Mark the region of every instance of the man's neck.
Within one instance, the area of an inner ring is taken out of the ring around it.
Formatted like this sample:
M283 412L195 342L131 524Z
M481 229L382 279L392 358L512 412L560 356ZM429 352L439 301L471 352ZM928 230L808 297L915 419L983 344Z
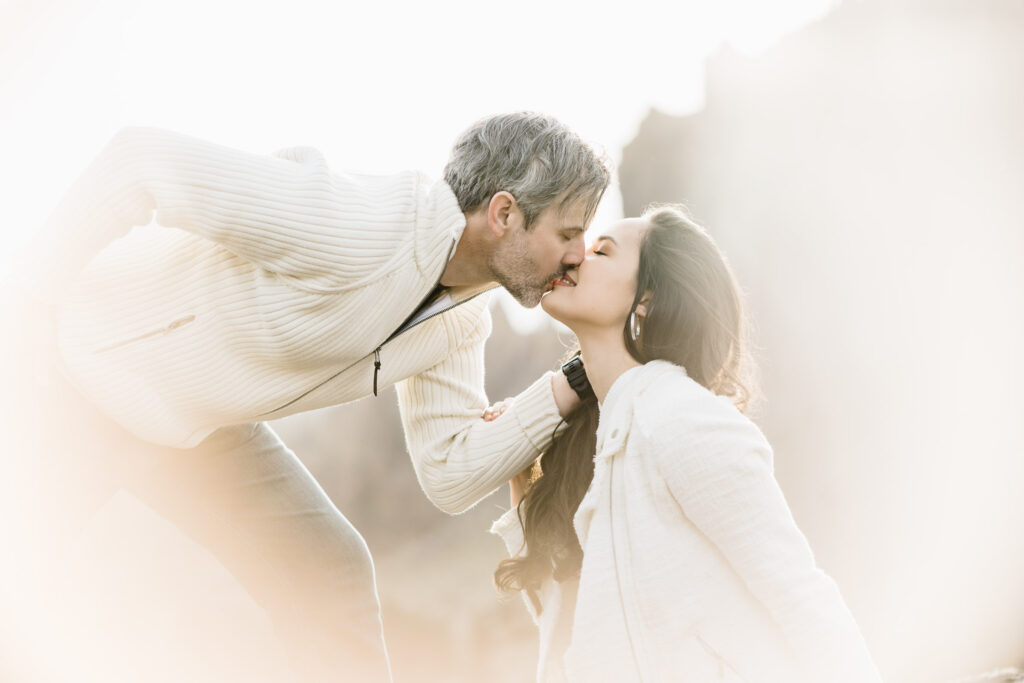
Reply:
M465 215L466 225L450 260L441 277L441 284L448 287L476 287L494 283L494 277L488 265L488 257L494 246L489 239L490 231L487 225L487 218L483 211Z

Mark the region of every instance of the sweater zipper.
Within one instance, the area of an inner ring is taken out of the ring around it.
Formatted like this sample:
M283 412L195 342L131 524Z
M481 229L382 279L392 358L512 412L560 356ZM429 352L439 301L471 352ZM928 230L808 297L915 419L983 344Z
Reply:
M378 394L378 377L381 366L380 352L381 346L374 350L374 358L375 356L374 365L373 392L375 398Z
M491 290L489 289L477 293L470 297L464 300L435 312L411 325L394 334L381 343L374 351L374 364L373 395L378 397L378 376L382 366L381 357L381 351L383 346L423 323L466 303Z
M359 361L356 362L344 368L288 402L272 410L255 417L260 417L278 412L300 400L309 394L348 370L357 365ZM374 351L374 368L373 395L378 396L377 387L378 376L381 367L380 352L384 344L397 335L393 335L379 345ZM457 242L453 240L449 248L446 261L449 260ZM439 276L434 288L435 289L440 283L441 276Z
M382 365L380 352L384 345L402 334L424 322L459 305L467 303L484 292L480 292L470 298L448 307L431 315L400 331L393 334L382 342L374 351L374 364L373 393L374 397L378 397L378 378ZM446 256L445 263L449 262L457 242L453 239ZM440 286L443 275L443 271L430 291L432 292ZM423 307L424 301L417 308L414 313Z
M383 342L374 351L374 368L373 395L378 396L378 376L382 366L380 353L384 345L424 322L451 309L469 302L489 290L484 290L466 299L435 313L407 328L400 333L394 334ZM272 410L261 414L255 417L260 417L278 412L300 400L309 394L353 367L363 360L361 359L332 375L288 402Z
M466 299L433 314L421 320L398 333L392 334L374 350L374 366L373 395L378 397L378 379L382 365L380 353L384 345L411 329L428 320L450 310L455 307L469 302L489 290L484 290ZM342 369L290 401L256 417L272 414L284 409L293 404L354 366L360 361L356 362ZM456 244L453 239L448 252L446 262L449 260ZM431 292L440 284L440 275Z

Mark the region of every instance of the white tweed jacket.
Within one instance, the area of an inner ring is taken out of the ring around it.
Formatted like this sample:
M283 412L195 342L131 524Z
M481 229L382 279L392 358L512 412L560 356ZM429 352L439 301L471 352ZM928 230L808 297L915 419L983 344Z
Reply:
M515 399L508 419L487 423L479 418L485 406L483 351L492 326L483 289L450 289L456 306L390 338L436 286L466 222L451 188L414 172L372 176L333 172L319 152L309 148L289 148L271 156L247 153L162 130L133 128L120 131L65 196L36 242L28 281L57 304L58 347L69 379L105 413L143 440L176 447L193 447L221 426L265 420L358 399L396 383L407 440L421 484L438 507L455 513L472 505L533 459L560 421L548 377L542 377Z
M602 682L829 681L871 682L881 680L860 632L835 583L815 565L811 549L795 523L772 473L772 452L762 433L725 398L713 395L670 362L656 361L629 370L617 379L602 405L593 482L573 520L584 555L578 584L549 581L542 587L540 616L526 601L542 632L538 680ZM515 509L493 524L513 555L521 551L523 535Z

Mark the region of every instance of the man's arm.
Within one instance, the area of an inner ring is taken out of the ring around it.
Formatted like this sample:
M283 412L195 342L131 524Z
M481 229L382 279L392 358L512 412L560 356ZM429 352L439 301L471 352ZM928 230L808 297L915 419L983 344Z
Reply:
M546 373L510 401L504 413L492 422L481 418L488 404L484 388L484 346L491 329L490 314L485 308L477 324L458 349L442 362L425 372L398 383L396 387L408 446L419 481L427 495L436 506L449 513L463 512L521 471L541 454L562 421L552 382L565 381L561 373Z
M68 283L100 250L135 226L149 224L155 212L159 224L180 228L217 242L233 253L279 274L325 280L314 284L330 286L340 277L359 278L360 254L375 249L376 222L393 226L404 220L415 221L415 173L387 187L376 187L371 180L330 173L321 153L309 148L294 148L271 155L251 154L165 130L127 127L118 132L71 187L31 245L25 280L43 297L55 302ZM376 202L388 204L386 214L366 210Z

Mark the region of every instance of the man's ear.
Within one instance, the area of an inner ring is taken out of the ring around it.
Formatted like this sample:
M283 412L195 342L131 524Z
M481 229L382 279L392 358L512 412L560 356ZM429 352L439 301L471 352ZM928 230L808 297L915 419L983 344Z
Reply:
M512 194L506 191L499 191L493 195L489 203L487 211L488 226L495 237L500 239L513 225L520 213L515 199Z

